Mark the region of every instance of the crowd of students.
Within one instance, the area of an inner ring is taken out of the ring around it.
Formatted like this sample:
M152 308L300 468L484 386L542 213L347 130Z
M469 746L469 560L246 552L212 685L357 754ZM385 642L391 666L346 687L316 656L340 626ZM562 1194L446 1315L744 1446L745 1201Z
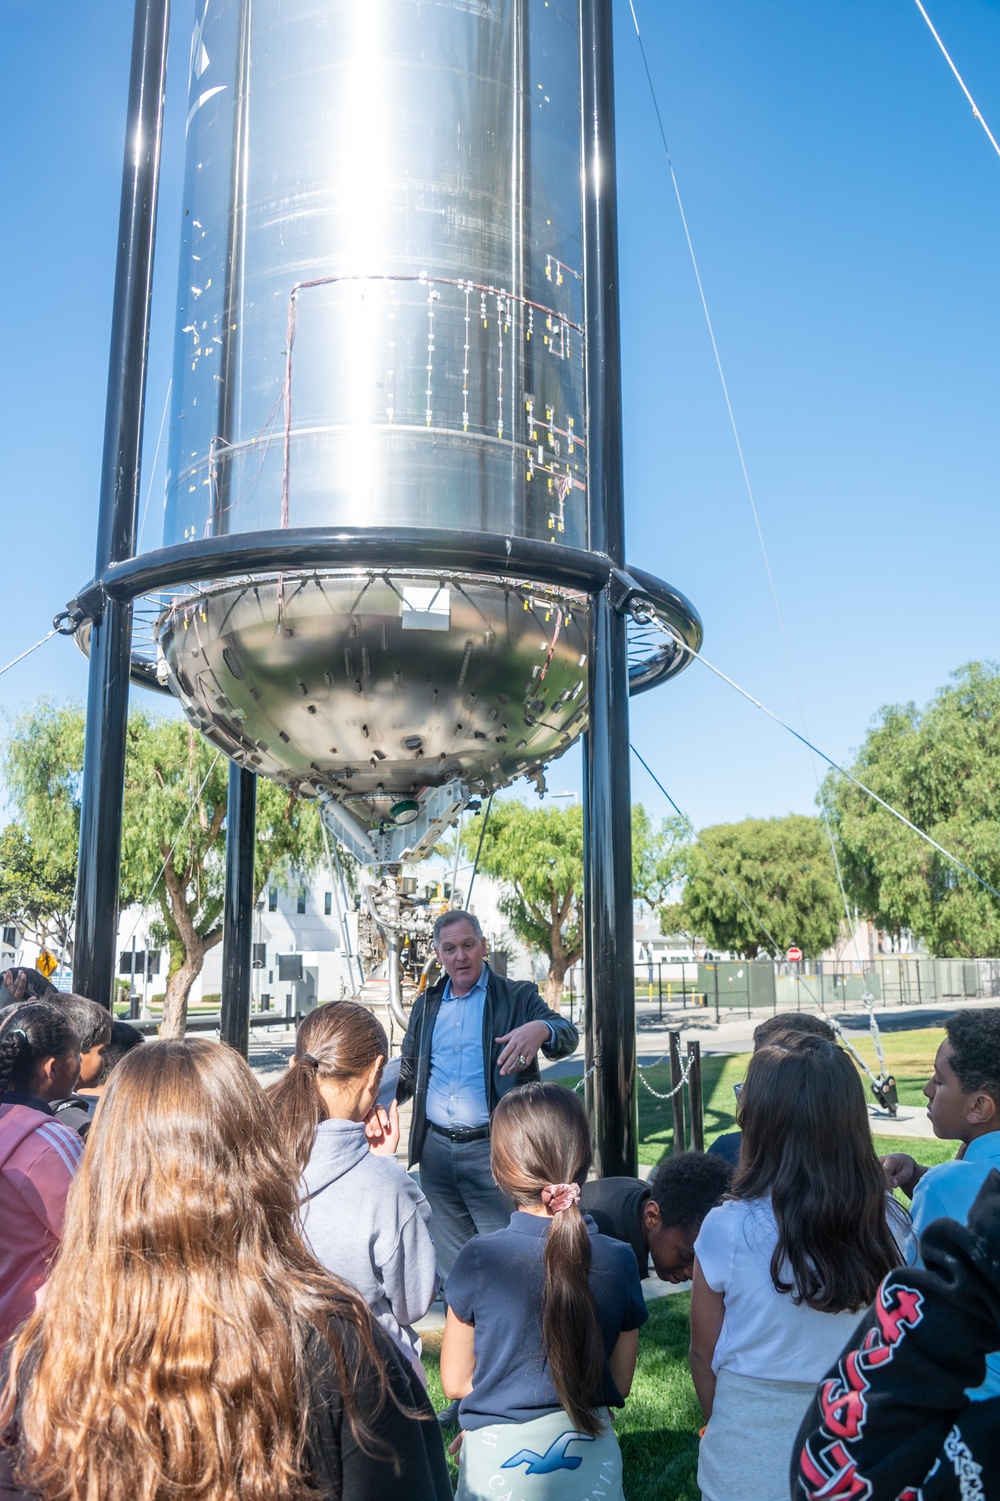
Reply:
M150 1042L91 1002L7 977L10 1001L0 1018L0 1501L382 1501L443 1501L452 1494L441 1431L429 1401L417 1327L439 1291L431 1218L416 1181L397 1161L399 1111L377 1103L389 1044L369 1010L348 1000L319 1007L302 1022L288 1072L265 1092L237 1054L208 1040ZM492 1176L513 1210L507 1228L470 1239L445 1280L441 1386L458 1404L458 1496L464 1501L612 1501L623 1496L622 1460L612 1414L628 1400L646 1308L641 1287L651 1264L663 1280L692 1280L690 1369L704 1415L698 1477L704 1501L960 1501L1000 1493L1000 1010L952 1017L926 1090L935 1131L961 1143L957 1161L925 1171L905 1157L876 1158L860 1076L820 1018L776 1016L760 1027L736 1107L740 1138L715 1153L667 1158L650 1180L592 1179L589 1123L576 1093L534 1080L504 1093L489 1122ZM913 1197L912 1221L890 1190Z

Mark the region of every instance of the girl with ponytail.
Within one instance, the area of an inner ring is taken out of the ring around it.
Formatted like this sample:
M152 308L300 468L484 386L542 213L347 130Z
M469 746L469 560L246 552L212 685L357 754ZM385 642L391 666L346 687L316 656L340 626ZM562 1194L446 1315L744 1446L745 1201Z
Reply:
M621 1456L607 1409L625 1404L634 1372L640 1328L647 1316L632 1247L603 1236L579 1208L580 1190L591 1165L589 1126L578 1097L563 1087L535 1082L517 1088L502 1097L491 1119L491 1167L498 1186L515 1207L507 1229L470 1240L460 1252L444 1288L448 1310L441 1357L441 1379L447 1397L460 1399L461 1447L458 1501L476 1501L497 1495L496 1477L510 1471L511 1491L531 1501L585 1501L592 1496L622 1501Z
M425 1315L437 1291L436 1257L428 1228L430 1209L418 1186L394 1157L400 1134L396 1102L387 1113L375 1105L389 1046L384 1029L368 1009L348 1000L317 1007L300 1025L289 1070L268 1092L277 1116L283 1146L301 1171L301 1220L308 1243L320 1264L359 1290L373 1314L427 1385L420 1358L421 1342L412 1325Z
M60 1242L68 1189L84 1149L79 1134L55 1120L50 1103L72 1092L80 1072L80 1042L66 1015L50 1003L32 1002L11 1006L0 1018L0 1309L0 1346L33 1310Z

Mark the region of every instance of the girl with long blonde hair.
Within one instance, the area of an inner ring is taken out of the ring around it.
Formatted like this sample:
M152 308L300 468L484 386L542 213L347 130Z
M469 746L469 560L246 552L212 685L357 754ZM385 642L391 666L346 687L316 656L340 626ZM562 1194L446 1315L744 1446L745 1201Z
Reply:
M116 1067L95 1115L83 1160L69 1197L64 1237L43 1305L30 1317L7 1352L6 1383L0 1403L0 1495L58 1501L365 1501L395 1493L404 1475L408 1495L442 1501L450 1494L441 1443L426 1397L354 1290L326 1273L308 1252L297 1229L296 1169L279 1142L273 1111L247 1065L234 1051L205 1040L156 1042L129 1053Z

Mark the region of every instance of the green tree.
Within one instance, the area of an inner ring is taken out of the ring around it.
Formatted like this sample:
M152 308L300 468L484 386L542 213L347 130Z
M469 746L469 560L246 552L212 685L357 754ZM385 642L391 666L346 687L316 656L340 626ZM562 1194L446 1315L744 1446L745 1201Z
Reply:
M158 909L158 935L170 950L162 1031L167 1036L183 1035L190 991L204 964L205 955L222 940L225 823L229 762L187 723L132 710L127 735L120 887L122 907L137 903ZM78 705L57 706L43 699L15 722L5 748L4 769L13 800L33 844L76 864L84 717ZM316 868L324 852L317 808L263 777L258 783L254 898L273 874L303 877Z
M633 875L633 894L652 909L663 911L685 869L687 851L692 833L691 825L683 816L669 815L657 827L641 803L632 806L631 824Z
M5 917L36 939L41 936L47 919L61 947L72 952L71 922L77 858L80 782L83 756L84 720L78 705L61 706L44 697L13 722L0 762L12 809L18 814L18 823L7 827L1 856Z
M549 971L544 987L547 1004L559 1010L565 975L581 956L583 949L583 816L581 806L532 808L515 799L494 802L484 834L479 869L499 882L501 888L500 909L514 933L531 951L543 954L549 959ZM463 844L474 857L481 830L473 825L463 835Z
M550 963L544 993L547 1003L558 1010L567 973L583 954L583 807L531 807L514 799L494 803L483 838L480 869L498 881L501 888L500 909L517 937L532 951L544 955ZM678 875L683 826L668 820L657 830L640 804L632 808L634 894L655 904L662 901ZM462 844L472 857L479 843L480 829L474 825L466 830Z
M53 941L57 950L72 956L71 924L75 882L74 864L39 852L21 825L12 822L0 834L0 923L14 925L40 946Z
M793 814L783 818L747 819L737 824L717 825L701 831L698 843L689 848L686 859L686 879L679 909L672 909L671 918L679 927L706 938L713 948L737 952L750 959L769 946L766 937L733 888L741 893L774 938L778 951L797 943L809 955L819 954L836 939L840 924L840 897L827 835L819 818ZM732 884L721 875L712 856Z
M922 711L913 704L882 707L849 771L994 886L1000 888L1000 667L993 663L971 663L952 674L952 685L939 690ZM826 792L849 896L875 925L896 935L906 928L924 940L933 953L962 958L1000 953L1000 902L842 776L832 772L827 778Z

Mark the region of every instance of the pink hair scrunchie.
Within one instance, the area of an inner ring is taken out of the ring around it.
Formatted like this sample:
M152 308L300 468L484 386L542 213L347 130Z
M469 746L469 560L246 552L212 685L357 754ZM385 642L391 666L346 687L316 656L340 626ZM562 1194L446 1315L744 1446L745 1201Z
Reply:
M541 1193L541 1203L555 1214L571 1207L579 1202L581 1194L580 1186L575 1183L567 1183L557 1184L553 1183L545 1186Z

